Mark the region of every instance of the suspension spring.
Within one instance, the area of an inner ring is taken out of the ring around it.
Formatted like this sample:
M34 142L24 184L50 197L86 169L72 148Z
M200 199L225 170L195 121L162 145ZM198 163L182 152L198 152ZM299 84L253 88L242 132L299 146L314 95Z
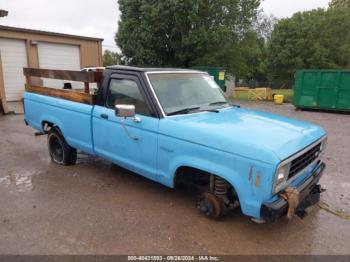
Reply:
M224 198L226 197L229 186L228 182L224 179L217 176L215 176L214 181L214 191L215 195L219 197L220 198Z

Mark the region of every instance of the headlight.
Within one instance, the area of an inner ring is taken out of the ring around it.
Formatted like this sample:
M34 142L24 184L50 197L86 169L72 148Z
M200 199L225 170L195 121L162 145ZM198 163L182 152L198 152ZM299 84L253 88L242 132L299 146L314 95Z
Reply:
M275 190L273 191L277 192L281 190L285 185L287 181L289 173L290 165L290 163L284 165L279 167L277 170L275 177Z

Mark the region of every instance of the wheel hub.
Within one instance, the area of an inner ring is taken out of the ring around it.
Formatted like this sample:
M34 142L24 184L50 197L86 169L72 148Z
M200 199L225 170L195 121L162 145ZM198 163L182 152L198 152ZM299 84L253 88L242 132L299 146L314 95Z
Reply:
M210 217L217 219L221 217L223 215L223 211L222 204L220 200L214 193L208 192L203 192L197 204L197 208L203 213L207 216Z
M52 137L49 143L50 147L53 157L56 161L61 162L63 158L63 152L62 145L61 145L56 137Z

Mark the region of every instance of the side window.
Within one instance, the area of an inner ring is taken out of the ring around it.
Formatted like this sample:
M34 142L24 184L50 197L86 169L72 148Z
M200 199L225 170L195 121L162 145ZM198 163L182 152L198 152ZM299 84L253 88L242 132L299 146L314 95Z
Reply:
M115 104L122 104L135 105L135 113L148 116L150 115L147 105L142 96L139 89L137 84L134 80L126 79L112 79L108 90L107 101L107 106L114 109Z

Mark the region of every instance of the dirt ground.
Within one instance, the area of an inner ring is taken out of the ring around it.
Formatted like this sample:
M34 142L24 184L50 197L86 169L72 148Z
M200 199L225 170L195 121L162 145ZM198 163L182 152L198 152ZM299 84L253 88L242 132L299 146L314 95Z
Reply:
M316 206L305 220L295 218L288 223L284 221L273 224L256 224L237 210L220 221L212 221L201 215L195 208L195 195L191 190L181 189L172 190L143 178L102 160L80 154L77 166L67 167L58 166L50 162L47 150L45 136L34 137L34 130L24 125L22 115L0 117L0 254L216 254L350 254L350 221ZM350 115L331 113L295 111L292 105L276 106L270 103L236 102L245 107L260 109L313 122L324 127L329 133L327 152L324 157L327 167L321 183L327 190L321 199L328 204L331 210L350 214Z

